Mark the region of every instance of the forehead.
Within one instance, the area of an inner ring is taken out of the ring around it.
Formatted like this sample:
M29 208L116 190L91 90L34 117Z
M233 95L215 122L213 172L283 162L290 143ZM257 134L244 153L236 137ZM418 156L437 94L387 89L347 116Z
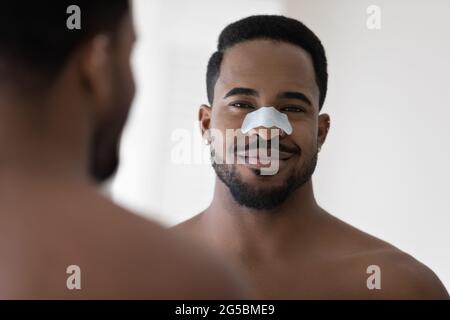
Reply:
M319 95L319 90L315 80L315 74L312 59L308 52L298 46L283 42L268 40L253 40L240 43L226 50L224 56L221 66L220 73L215 89L219 95L224 91L236 87L246 87L253 88L263 94L275 94L280 91L293 90L300 90L309 95L314 103L318 103Z

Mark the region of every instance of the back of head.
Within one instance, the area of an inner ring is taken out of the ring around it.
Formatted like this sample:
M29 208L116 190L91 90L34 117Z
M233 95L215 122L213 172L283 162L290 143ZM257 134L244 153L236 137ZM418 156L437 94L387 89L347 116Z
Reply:
M3 99L7 96L13 96L10 110L16 110L19 104L30 106L23 111L29 114L34 111L37 117L43 115L48 103L38 106L40 101L48 101L47 97L53 95L58 97L53 110L64 107L67 115L71 103L75 112L89 112L91 129L89 163L91 176L98 181L103 181L114 173L118 164L118 143L134 94L134 83L130 63L131 48L134 42L134 31L131 17L129 0L48 0L34 1L14 0L0 3L0 95ZM66 119L62 116L52 116L61 122L76 121L77 117ZM85 133L74 133L79 136Z
M128 10L128 0L63 0L53 1L49 0L31 1L16 0L14 1L3 1L0 5L0 60L1 74L0 78L1 84L10 83L21 86L30 81L36 86L48 85L57 75L76 48L86 41L98 34L104 32L114 33L121 19ZM34 86L27 86L28 90Z

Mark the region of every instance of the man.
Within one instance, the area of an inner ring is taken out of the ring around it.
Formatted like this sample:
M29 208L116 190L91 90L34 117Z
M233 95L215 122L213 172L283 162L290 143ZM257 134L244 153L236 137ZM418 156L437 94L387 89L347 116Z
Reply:
M115 205L99 193L96 186L115 172L118 162L118 143L134 93L133 80L129 60L135 38L128 0L32 1L15 0L2 3L0 13L0 281L0 299L117 299L121 298L194 299L224 299L241 297L235 277L217 258L181 237L176 237L155 224L132 214Z
M175 231L185 232L201 240L228 257L244 270L260 298L329 299L447 299L448 294L436 275L424 265L391 245L358 230L332 216L318 205L314 196L311 177L316 167L319 151L325 142L330 126L330 116L320 113L324 103L327 89L327 62L323 46L315 34L299 21L281 16L251 16L227 26L219 36L218 48L209 61L207 73L207 92L210 105L202 105L198 113L204 139L211 143L213 154L222 154L222 146L214 144L210 134L211 130L222 132L225 137L227 129L238 130L252 113L259 115L251 119L265 117L258 111L263 109L283 121L278 113L286 115L293 130L289 133L289 126L276 136L279 140L279 169L275 175L262 175L261 169L266 168L257 155L253 164L248 154L245 164L214 162L213 166L217 175L212 203L208 208L191 219L175 227ZM269 117L256 124L253 133L270 142L264 122L275 123Z

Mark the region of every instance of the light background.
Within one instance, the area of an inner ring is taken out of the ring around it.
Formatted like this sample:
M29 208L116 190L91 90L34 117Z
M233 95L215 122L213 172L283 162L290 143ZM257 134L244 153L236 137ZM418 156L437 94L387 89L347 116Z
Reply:
M329 62L329 89L323 112L330 113L332 125L327 142L322 150L313 180L316 197L320 205L339 218L402 249L426 264L437 273L446 286L450 289L450 197L448 183L450 176L449 162L450 110L450 1L443 1L285 0L185 0L136 0L134 8L138 40L133 59L138 91L122 141L120 169L111 186L113 197L117 202L139 213L169 226L187 219L207 207L212 198L214 171L206 164L177 165L171 162L171 151L176 143L170 138L175 129L183 128L190 131L193 140L200 149L202 143L196 122L198 105L206 102L205 77L207 60L214 50L219 33L229 23L252 14L281 14L300 19L317 34L324 44ZM381 9L381 30L369 30L366 26L368 5L378 5Z

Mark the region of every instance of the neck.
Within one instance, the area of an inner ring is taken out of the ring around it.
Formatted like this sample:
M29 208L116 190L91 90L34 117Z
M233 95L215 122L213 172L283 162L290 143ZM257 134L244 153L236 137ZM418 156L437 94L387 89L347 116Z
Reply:
M227 186L218 179L216 179L214 198L209 208L204 211L202 218L211 237L213 242L220 246L226 246L222 249L240 252L244 255L259 255L271 257L289 252L289 245L295 243L298 250L298 243L302 241L301 237L307 237L310 232L308 226L313 218L322 212L315 200L311 179L300 187L281 205L275 209L268 211L255 210L238 205L233 198Z
M0 91L1 100L0 105L0 173L0 189L22 182L26 183L44 181L48 183L55 180L64 181L71 179L81 180L86 176L89 146L88 142L89 130L86 112L72 99L65 99L64 92L57 92L45 98L38 98L33 101L28 101Z

